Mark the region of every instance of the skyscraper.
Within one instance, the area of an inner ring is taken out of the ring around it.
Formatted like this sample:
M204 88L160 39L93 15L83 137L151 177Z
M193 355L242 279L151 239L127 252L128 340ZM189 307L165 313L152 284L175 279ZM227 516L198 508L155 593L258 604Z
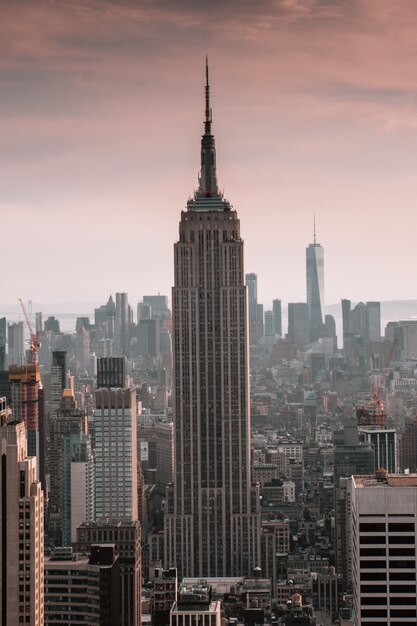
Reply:
M8 323L8 365L22 365L24 358L25 354L24 341L24 327L23 322L19 322L15 323Z
M10 419L1 407L5 403L0 402L0 437L2 444L0 475L0 552L1 556L0 577L0 623L5 626L17 626L24 623L36 626L44 626L44 539L43 494L37 475L36 458L27 456L26 428L24 422L18 423Z
M282 316L281 299L273 299L273 307L274 329L275 336L282 337Z
M316 341L320 335L320 328L323 323L324 317L324 251L322 246L316 242L316 238L315 221L314 224L314 242L306 248L306 267L307 289L307 299L309 322L309 336L310 342Z
M115 325L115 350L118 355L124 355L128 356L129 350L129 313L128 294L124 292L120 293L116 293L116 302Z
M305 344L308 343L309 338L308 307L306 303L288 303L288 340L300 350L302 350Z
M258 488L251 490L249 382L248 376L247 301L244 277L243 246L237 214L217 187L215 142L211 130L212 119L209 98L208 69L206 65L206 93L205 128L201 148L201 170L198 189L181 215L178 241L174 247L175 282L173 289L173 325L175 464L176 472L173 485L168 492L165 520L165 566L178 567L181 576L225 576L249 574L258 563L260 528Z
M137 447L136 396L134 389L124 388L101 388L96 390L95 397L96 408L94 418L96 473L96 518L112 518L124 520L137 520L138 515L137 496Z

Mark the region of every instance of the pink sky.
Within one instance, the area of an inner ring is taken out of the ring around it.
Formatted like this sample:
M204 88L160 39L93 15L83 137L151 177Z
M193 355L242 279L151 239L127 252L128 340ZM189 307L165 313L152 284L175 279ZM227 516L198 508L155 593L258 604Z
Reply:
M268 308L275 296L286 302L305 300L305 247L312 239L313 211L317 220L318 238L325 249L326 303L331 304L346 296L356 300L417 298L414 264L417 226L417 100L417 4L412 0L241 0L200 2L191 0L60 0L38 3L27 0L12 3L0 0L0 92L0 202L3 262L0 277L1 302L10 303L21 297L38 301L103 303L110 292L128 291L132 305L145 293L170 293L173 276L173 244L177 236L180 212L197 183L200 137L203 130L204 56L209 55L219 183L239 214L246 245L246 270L258 273L259 298Z

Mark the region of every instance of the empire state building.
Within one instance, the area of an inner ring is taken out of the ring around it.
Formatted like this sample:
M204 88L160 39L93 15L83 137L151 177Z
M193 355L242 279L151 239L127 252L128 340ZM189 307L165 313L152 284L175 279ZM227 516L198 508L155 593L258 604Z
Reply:
M260 516L258 487L251 487L247 298L244 276L244 244L240 234L240 223L236 212L218 189L216 174L216 153L212 125L208 69L206 61L205 122L201 145L201 169L198 189L181 214L178 242L174 246L175 281L172 293L173 319L175 472L174 484L168 489L165 519L165 563L167 567L178 567L180 575L196 577L249 575L259 563Z

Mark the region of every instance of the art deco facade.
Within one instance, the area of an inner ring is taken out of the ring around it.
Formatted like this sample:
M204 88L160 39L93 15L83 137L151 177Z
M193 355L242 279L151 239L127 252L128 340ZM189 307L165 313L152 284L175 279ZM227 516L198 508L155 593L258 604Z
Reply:
M247 296L244 278L244 253L237 214L223 197L217 187L214 137L211 132L211 113L207 80L206 97L205 132L202 138L201 171L198 190L181 215L178 241L175 245L175 282L172 294L173 298L175 470L174 486L168 493L165 521L165 561L167 567L178 567L181 576L224 576L249 574L259 561L259 495L256 489L251 490L247 315Z

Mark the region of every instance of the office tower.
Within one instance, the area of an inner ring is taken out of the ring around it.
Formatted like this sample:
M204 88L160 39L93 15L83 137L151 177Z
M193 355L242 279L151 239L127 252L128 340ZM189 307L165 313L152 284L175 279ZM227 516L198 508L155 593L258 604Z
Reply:
M0 577L0 613L2 626L17 626L28 623L34 626L44 626L44 538L43 495L37 475L36 458L27 456L26 428L24 422L7 421L7 414L2 410L3 415L0 430L2 449L0 471L0 552L1 556Z
M248 295L249 330L249 342L251 346L257 344L260 339L259 317L260 311L257 299L257 275L254 273L248 273L245 277Z
M138 325L141 320L151 319L152 317L152 309L150 305L151 304L146 304L142 302L139 302L137 308L137 321Z
M84 374L87 372L89 364L90 348L90 337L88 332L83 325L80 325L76 335L76 350L77 366L77 370L80 374Z
M173 289L173 320L175 475L174 484L167 496L167 511L165 517L165 567L178 567L180 576L226 576L250 574L258 563L260 527L258 488L251 488L249 384L247 326L247 297L244 279L244 253L237 213L219 192L216 179L215 144L211 129L211 115L207 69L205 131L202 138L199 188L182 213L179 228L179 240L174 247L175 283Z
M42 312L36 312L35 315L35 331L38 333L42 333L44 332L43 321L43 317Z
M94 482L93 463L87 428L87 417L85 411L76 408L72 390L65 390L59 408L50 423L50 443L48 459L48 466L50 478L50 484L48 506L48 538L55 545L69 545L71 538L71 514L72 510L71 495L71 468L72 460L83 459L87 465L85 469L85 478L88 483L80 486L79 491L75 489L77 506L81 507L80 498L86 490L83 508L88 516L94 514L92 491ZM79 518L79 513L74 516ZM84 450L81 449L84 442Z
M8 323L8 365L22 365L24 361L25 354L24 339L24 326L22 321L17 323Z
M343 338L344 348L346 347L345 342L348 337L351 333L351 301L343 298L341 302L342 306L342 314L343 334Z
M104 545L93 545L89 557L81 554L73 553L72 548L57 548L45 560L45 626L53 626L73 624L77 626L83 624L90 626L120 626L120 564L114 546Z
M367 317L366 322L367 326L366 331L366 338L370 341L380 341L381 337L381 309L380 302L366 302L366 313Z
M152 313L152 317L157 318L163 319L169 316L170 312L168 306L168 297L163 295L143 296L143 304L149 306Z
M349 547L346 542L347 479L354 474L373 474L375 470L375 454L373 444L365 441L360 441L358 427L356 420L351 420L346 423L343 430L334 432L334 474L335 496L335 547L337 571L343 576L345 584L349 577L348 573L351 561L351 557L349 553Z
M308 305L305 303L288 303L288 340L300 350L309 342L309 330Z
M376 623L390 625L415 623L417 611L416 580L416 553L417 479L416 475L389 475L385 472L378 472L373 476L352 476L348 481L348 489L350 502L348 517L348 536L352 560L352 575L355 622L356 626L369 626Z
M275 336L282 337L282 314L281 301L282 300L278 299L273 300L273 304L272 311L273 309L274 329Z
M113 340L114 338L116 309L114 301L111 295L110 295L107 303L95 309L95 326L96 330L100 332L103 339L108 340Z
M262 523L261 546L261 568L264 576L271 579L272 587L275 591L277 582L281 577L281 565L290 550L290 527L288 522L274 520L272 521L266 521Z
M339 613L339 608L343 605L344 596L343 577L336 573L335 567L331 567L326 571L313 575L313 608L324 611L332 617L332 619L336 619Z
M173 422L160 422L155 424L156 458L156 477L158 490L165 495L167 486L174 480L174 443Z
M129 356L129 346L130 342L129 331L129 313L128 294L124 292L122 293L116 293L116 302L115 325L115 348L116 354L121 355Z
M160 318L153 318L151 319L140 319L137 328L138 351L138 355L145 357L147 356L156 357L160 354Z
M26 365L10 365L9 371L10 394L14 418L17 421L25 423L29 456L38 456L39 452L39 393L40 373L38 364L28 364Z
M362 336L360 337L366 338L367 332L367 310L366 306L363 302L359 302L351 311L351 318L350 325L352 334Z
M7 322L5 317L0 318L0 371L6 371L6 355L7 333Z
M62 391L66 388L66 351L62 350L54 350L52 354L52 368L60 368L53 371L59 381L59 390L60 388L59 398L56 398L60 405L62 395ZM51 396L53 395L51 390Z
M407 470L411 473L417 473L417 416L415 416L411 419L406 419L404 427L404 432L401 437L400 444L400 465L401 471Z
M90 523L83 523L78 527L76 549L85 552L90 551L93 544L114 544L116 552L119 556L121 583L121 626L140 626L141 622L141 530L139 521L125 521L105 519Z
M208 585L204 580L188 586L182 584L178 592L178 599L172 606L170 616L170 626L189 626L194 623L203 625L217 626L221 626L221 601L212 599L212 587Z
M319 338L320 328L323 323L324 315L324 252L323 248L316 240L315 220L314 223L314 242L306 248L306 269L307 299L309 326L309 342L315 341Z
M375 462L375 469L382 468L386 469L390 473L395 473L398 471L397 444L397 434L395 429L389 429L379 428L376 426L359 426L359 434L363 441L373 444L374 448Z
M44 324L44 328L45 332L52 332L56 334L60 334L60 327L59 320L56 319L55 316L49 316L45 322Z
M270 343L274 340L275 336L275 331L274 322L273 311L265 311L264 318L265 318L265 322L264 326L265 330L265 341Z
M126 388L126 357L111 357L99 358L97 361L97 388Z
M137 445L136 394L133 389L112 389L100 388L95 391L95 403L96 407L94 419L96 469L96 518L105 518L105 517L128 520L137 520Z

